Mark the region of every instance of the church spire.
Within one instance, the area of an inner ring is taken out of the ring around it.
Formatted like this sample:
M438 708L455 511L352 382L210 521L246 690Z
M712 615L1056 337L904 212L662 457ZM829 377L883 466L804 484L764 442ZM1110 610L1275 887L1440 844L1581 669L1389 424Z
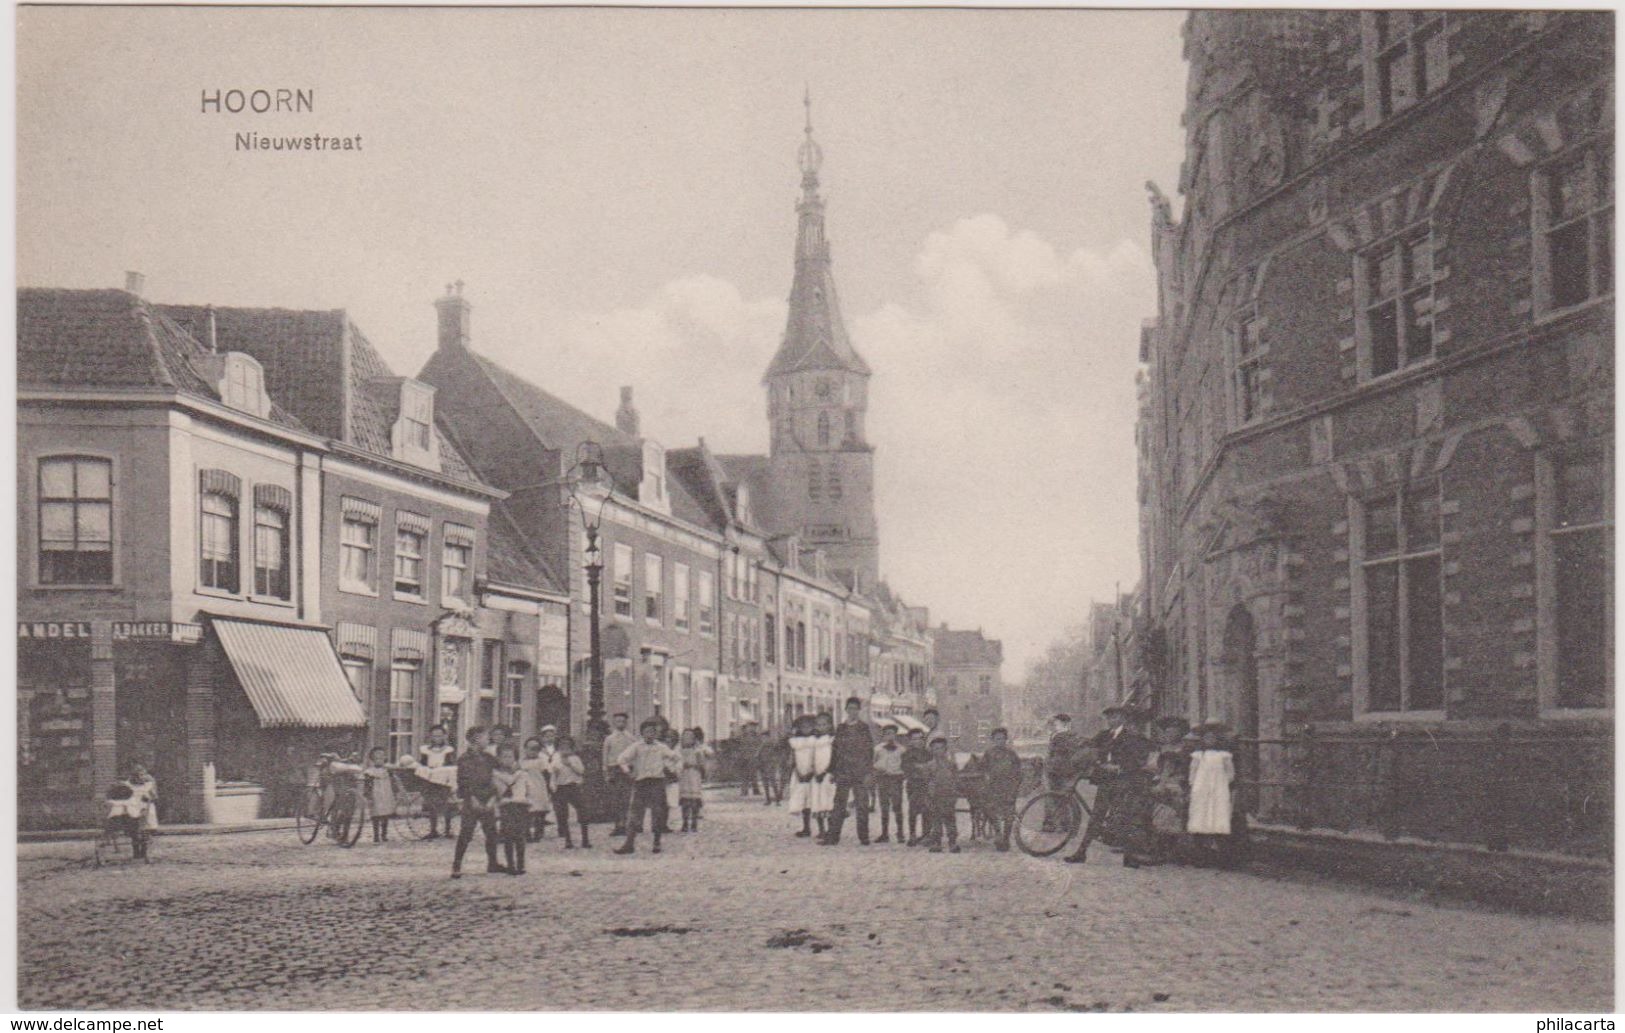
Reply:
M868 377L870 370L849 342L839 307L831 267L829 246L825 233L824 202L819 191L823 152L813 135L810 88L803 97L805 111L804 138L796 153L802 177L802 194L796 206L798 221L794 274L789 301L789 314L784 338L764 378L811 369L843 370Z

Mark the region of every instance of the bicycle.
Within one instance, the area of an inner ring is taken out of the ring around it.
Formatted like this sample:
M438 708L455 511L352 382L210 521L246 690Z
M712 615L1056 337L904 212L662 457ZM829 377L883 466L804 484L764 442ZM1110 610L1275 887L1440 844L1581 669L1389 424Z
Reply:
M343 761L335 754L323 754L318 763L316 784L307 786L296 811L296 831L300 841L306 845L313 844L325 826L330 837L341 846L349 848L359 840L366 815L366 803L360 781L361 767Z
M1034 795L1019 810L1016 821L1015 838L1018 847L1029 856L1046 857L1055 854L1069 844L1092 816L1098 788L1090 781L1092 770L1087 768L1075 776L1069 790L1051 789Z
M425 839L433 819L432 815L438 815L445 825L445 838L455 838L453 823L457 817L455 808L451 805L450 788L443 783L438 783L424 777L413 768L401 766L392 770L391 775L393 782L396 807L391 825L401 827L412 840Z

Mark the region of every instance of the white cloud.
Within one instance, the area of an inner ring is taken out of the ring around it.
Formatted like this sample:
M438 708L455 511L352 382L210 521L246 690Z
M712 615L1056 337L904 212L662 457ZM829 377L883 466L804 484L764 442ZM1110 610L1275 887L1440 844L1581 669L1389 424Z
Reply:
M1134 513L1133 380L1140 319L1155 307L1149 257L1127 239L1102 252L1079 249L1067 254L1029 230L1012 229L997 215L983 213L927 235L913 265L916 289L867 313L845 313L857 346L874 370L869 429L876 446L883 571L907 599L932 607L935 616L1006 639L1009 678L1020 677L1022 664L1083 615L1087 603L1133 581L1137 569ZM639 305L602 313L572 312L547 319L548 356L509 356L509 362L593 413L607 417L632 368L645 432L673 447L704 437L717 450L762 449L767 438L760 375L782 334L786 305L778 298L745 299L733 283L707 274L670 281Z

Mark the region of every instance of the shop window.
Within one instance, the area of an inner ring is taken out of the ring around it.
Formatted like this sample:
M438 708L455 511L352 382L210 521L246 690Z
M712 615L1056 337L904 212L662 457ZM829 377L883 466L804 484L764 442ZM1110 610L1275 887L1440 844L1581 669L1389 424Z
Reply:
M113 577L111 530L111 461L103 459L73 456L41 459L38 470L39 581L43 584L111 584Z
M1374 247L1361 255L1363 300L1362 317L1362 342L1364 377L1376 378L1431 359L1434 352L1433 313L1433 244L1430 231L1425 226Z
M415 734L416 704L420 694L422 679L422 662L415 660L398 658L392 663L390 689L388 746L390 757L396 757L411 753Z
M1443 709L1444 671L1438 489L1435 481L1369 499L1364 505L1362 570L1365 596L1365 711L1370 712L1438 711Z
M664 618L664 599L663 558L653 553L645 553L644 591L644 615L647 622L658 625L662 623Z
M1575 150L1538 170L1533 177L1533 218L1536 243L1534 269L1538 312L1542 315L1564 310L1612 293L1614 277L1612 269L1613 181L1611 144L1603 143Z
M503 723L516 730L522 727L522 703L530 675L530 665L524 661L514 660L507 664L500 701L500 712Z
M446 605L468 605L472 597L472 586L470 570L472 562L473 545L465 538L455 535L448 524L446 539L443 545L442 576L442 602Z
M630 618L632 614L633 551L630 546L617 542L613 548L613 611L616 616Z
M715 620L715 596L714 575L709 571L699 571L697 575L698 581L698 632L703 635L712 635L716 633Z
M1555 570L1556 674L1556 706L1562 709L1600 709L1610 707L1612 695L1613 601L1613 535L1610 458L1602 453L1572 457L1559 465L1556 474L1555 521L1550 531Z
M285 600L291 599L290 552L290 521L291 495L286 490L270 486L256 487L256 502L254 510L254 595Z
M200 494L200 584L205 588L234 593L239 591L238 499L240 481L234 475L218 470L202 471L202 490Z

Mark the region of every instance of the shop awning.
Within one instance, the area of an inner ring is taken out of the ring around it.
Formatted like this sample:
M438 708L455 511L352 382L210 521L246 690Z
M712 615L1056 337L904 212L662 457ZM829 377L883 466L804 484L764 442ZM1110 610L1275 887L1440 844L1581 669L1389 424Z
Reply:
M263 728L333 728L365 726L366 717L346 678L333 645L322 630L214 618L211 624Z

